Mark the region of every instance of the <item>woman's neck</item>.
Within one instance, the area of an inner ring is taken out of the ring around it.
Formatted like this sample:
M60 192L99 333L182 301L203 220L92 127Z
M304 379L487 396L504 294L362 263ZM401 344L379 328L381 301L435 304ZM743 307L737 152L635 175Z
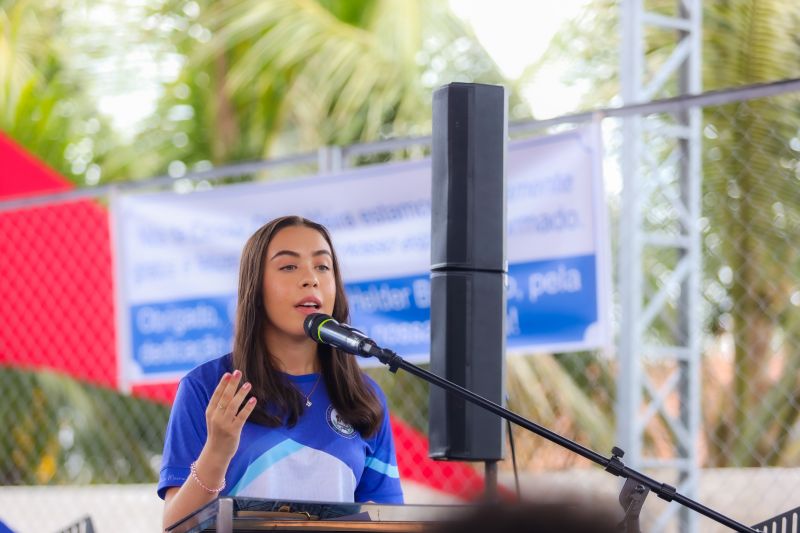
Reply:
M270 354L276 361L280 370L288 374L295 375L303 375L313 373L319 371L319 364L317 356L317 344L307 337L300 339L294 339L279 335L272 335L271 335L268 329L265 333L266 346Z

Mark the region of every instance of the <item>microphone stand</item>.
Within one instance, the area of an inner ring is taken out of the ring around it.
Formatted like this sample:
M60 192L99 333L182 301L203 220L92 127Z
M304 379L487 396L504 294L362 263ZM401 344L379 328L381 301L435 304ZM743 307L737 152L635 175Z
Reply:
M399 368L460 397L596 463L612 474L627 479L619 498L620 503L625 511L624 526L626 533L639 533L638 516L647 494L650 490L666 502L675 501L718 522L736 531L747 533L757 533L758 531L740 523L679 493L675 487L660 482L624 465L621 459L625 452L617 447L612 448L612 458L607 458L571 440L534 423L499 405L452 382L407 362L391 350L376 347L368 352L362 352L363 356L373 356L387 366L392 373L396 373Z

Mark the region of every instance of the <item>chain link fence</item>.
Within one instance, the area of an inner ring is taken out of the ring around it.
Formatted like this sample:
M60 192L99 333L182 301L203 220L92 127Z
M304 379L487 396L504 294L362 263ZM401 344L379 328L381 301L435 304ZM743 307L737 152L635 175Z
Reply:
M185 192L224 187L226 183L254 180L287 179L366 164L428 156L430 137L322 150L294 158L229 167L113 187L82 190L35 199L0 202L0 382L0 519L19 532L56 531L88 514L98 532L154 530L160 526L161 503L154 490L169 408L166 402L122 394L113 389L116 373L112 265L106 206L110 195L168 188ZM800 91L795 87L765 96L730 97L703 106L702 244L703 248L702 398L700 502L745 523L754 523L800 504L800 282ZM614 444L617 361L610 354L585 352L507 357L508 408L605 455ZM620 487L614 477L549 442L514 427L512 433L523 494L537 499L561 494L612 503ZM512 137L548 134L603 116L607 202L612 222L618 219L622 184L617 160L621 143L619 119L609 110L511 126ZM474 497L480 489L481 465L432 469L429 464L409 461L400 473L429 483L438 490L409 490L408 502L457 501L451 494ZM427 433L428 385L401 372L394 376L381 367L366 370L386 391L393 415L419 435ZM649 455L668 459L676 454L667 421L656 417L644 432L643 447ZM647 252L647 284L653 289L673 267L675 258L665 253ZM645 223L655 227L663 223L670 201L662 199L649 206ZM650 162L667 161L670 151L659 145L657 130L652 130L647 150ZM668 335L677 318L667 314L654 323L650 336ZM511 454L500 465L500 481L510 492L514 490ZM651 359L644 362L654 379L670 375L669 363ZM682 399L675 392L665 402L676 413ZM420 453L403 439L398 454ZM612 239L617 240L617 224L611 224ZM651 496L644 508L659 506ZM703 531L715 528L704 522Z
M704 300L703 420L702 463L706 467L740 469L745 479L733 486L722 476L715 491L721 496L720 505L732 509L749 509L765 518L800 505L797 471L790 469L800 466L800 381L800 157L800 93L791 93L704 108L704 154L702 210L704 281L702 288ZM741 485L741 493L730 489Z

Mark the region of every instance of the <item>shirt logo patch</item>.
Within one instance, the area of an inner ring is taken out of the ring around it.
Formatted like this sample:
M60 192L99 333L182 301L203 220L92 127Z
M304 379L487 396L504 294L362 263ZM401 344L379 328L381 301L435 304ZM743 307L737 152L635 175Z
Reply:
M343 419L339 415L332 405L327 408L326 415L326 419L329 427L342 437L349 438L355 437L356 433L354 428Z

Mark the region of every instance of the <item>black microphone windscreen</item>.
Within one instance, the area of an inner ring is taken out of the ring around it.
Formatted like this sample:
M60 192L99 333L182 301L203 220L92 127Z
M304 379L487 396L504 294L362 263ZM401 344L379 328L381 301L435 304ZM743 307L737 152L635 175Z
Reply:
M304 329L307 335L316 341L319 341L318 336L318 330L322 323L333 318L327 314L319 313L314 313L309 315L308 315L304 321Z

